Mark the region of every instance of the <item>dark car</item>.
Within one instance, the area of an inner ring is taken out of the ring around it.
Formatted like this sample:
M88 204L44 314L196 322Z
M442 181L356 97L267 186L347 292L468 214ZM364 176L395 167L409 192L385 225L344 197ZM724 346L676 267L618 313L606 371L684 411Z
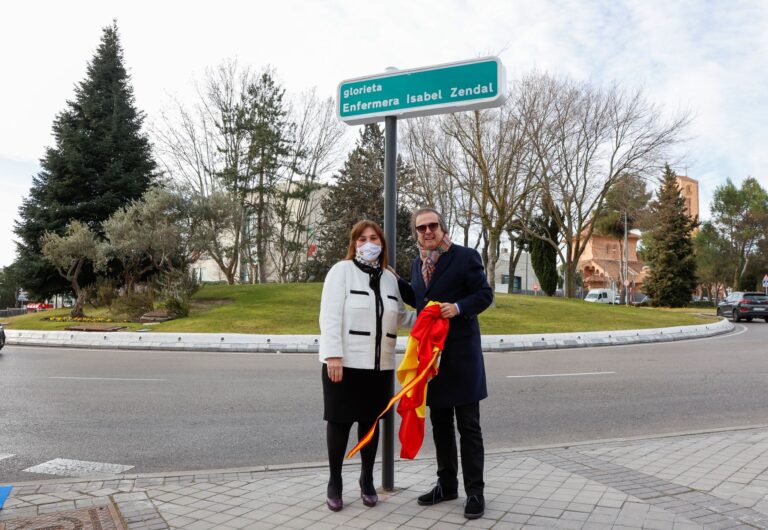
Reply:
M736 323L743 319L749 322L754 318L761 318L768 322L768 295L758 292L732 292L717 306L717 315L730 318Z
M6 337L5 339L5 334L4 329L2 324L0 324L0 349L2 349L5 343Z

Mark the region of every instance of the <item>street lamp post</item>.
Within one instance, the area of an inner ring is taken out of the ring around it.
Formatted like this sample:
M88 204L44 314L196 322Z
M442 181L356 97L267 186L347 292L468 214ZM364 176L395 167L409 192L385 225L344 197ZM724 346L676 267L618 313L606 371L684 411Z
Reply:
M624 271L623 278L624 282L628 282L628 270L629 272L628 263L628 237L627 214L625 207L624 214ZM622 285L624 290L625 302L626 305L629 305L628 294L628 290L626 285Z
M529 269L528 262L528 252L524 250L526 259L525 262L525 279L526 291L529 290L530 286L528 280L528 267Z

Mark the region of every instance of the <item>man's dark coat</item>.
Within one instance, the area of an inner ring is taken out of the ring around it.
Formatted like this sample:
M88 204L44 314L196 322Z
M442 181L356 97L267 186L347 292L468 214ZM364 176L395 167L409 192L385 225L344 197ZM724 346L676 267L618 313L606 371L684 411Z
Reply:
M477 402L487 397L487 389L479 326L477 316L492 303L493 293L488 284L479 254L473 249L453 244L438 260L429 286L425 286L421 270L422 263L420 257L413 261L411 272L411 283L401 279L398 283L403 300L420 312L429 301L458 303L461 313L452 319L440 362L438 375L428 383L427 405L441 408Z

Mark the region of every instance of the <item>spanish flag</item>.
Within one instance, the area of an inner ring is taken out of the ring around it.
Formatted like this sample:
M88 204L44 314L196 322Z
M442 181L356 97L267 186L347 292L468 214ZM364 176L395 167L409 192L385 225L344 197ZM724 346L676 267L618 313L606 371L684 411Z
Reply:
M404 359L397 370L397 375L402 387L378 417L369 431L348 454L347 458L351 457L370 441L378 424L378 420L399 400L398 411L402 418L399 435L401 443L401 458L414 459L423 443L424 433L424 423L428 380L438 374L438 360L449 330L449 320L441 317L439 302L430 302L419 314L408 340Z
M401 416L399 436L401 443L401 458L414 459L423 443L428 381L438 374L438 362L449 328L449 320L441 317L439 304L432 302L419 314L409 339L404 358L397 371L397 376L405 392L400 400L397 411Z

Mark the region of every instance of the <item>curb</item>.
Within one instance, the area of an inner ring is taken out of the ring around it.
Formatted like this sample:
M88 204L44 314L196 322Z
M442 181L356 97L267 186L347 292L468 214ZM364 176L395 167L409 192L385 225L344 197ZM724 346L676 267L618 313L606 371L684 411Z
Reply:
M141 480L186 477L225 475L291 471L307 469L327 468L327 461L280 464L213 469L122 474L114 475L108 478L80 477L75 477L17 482L11 484L16 488L25 486L88 483L96 481L113 480ZM693 436L735 432L764 429L768 428L768 424L754 424L729 427L682 431L624 437L558 443L495 449L485 451L486 457L538 451L579 447L586 447L595 445L625 443ZM433 461L435 457L434 453L425 453L412 460L406 460L395 456L395 463L400 462L412 461L416 462L424 460ZM377 457L376 462L381 464L381 457Z
M6 330L6 344L12 345L100 349L182 351L289 354L294 353L318 353L320 335L274 335L195 333L153 333L119 332L112 333L55 331ZM730 332L735 326L725 318L717 322L697 325L647 329L545 334L485 335L481 336L481 346L485 353L625 345L664 342L710 337ZM404 353L408 337L399 337L397 343L397 353Z

